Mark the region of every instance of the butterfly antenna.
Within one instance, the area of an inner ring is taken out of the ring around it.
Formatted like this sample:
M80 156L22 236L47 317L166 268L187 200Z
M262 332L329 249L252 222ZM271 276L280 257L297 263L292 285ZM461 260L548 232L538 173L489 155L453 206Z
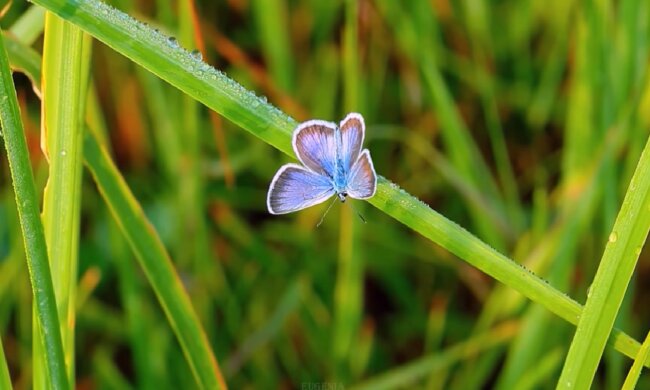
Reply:
M331 208L338 198L336 197L334 197L332 201L328 207L327 208L320 220L316 226L317 228L321 225L324 220L325 217Z
M357 209L352 206L351 202L346 202L355 213L356 213L363 223L367 223L366 219L365 219L359 211L357 211Z

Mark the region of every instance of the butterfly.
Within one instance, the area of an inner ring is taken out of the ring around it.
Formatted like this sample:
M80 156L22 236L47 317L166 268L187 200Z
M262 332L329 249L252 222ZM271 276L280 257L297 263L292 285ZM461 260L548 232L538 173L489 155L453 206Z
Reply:
M283 165L276 173L270 185L267 197L267 209L272 214L284 214L300 210L324 202L335 194L342 203L349 197L359 199L369 199L376 194L377 178L368 149L362 150L365 131L364 117L357 113L350 113L341 122L339 127L334 123L321 120L311 120L299 124L293 134L292 143L294 151L302 165L290 164Z

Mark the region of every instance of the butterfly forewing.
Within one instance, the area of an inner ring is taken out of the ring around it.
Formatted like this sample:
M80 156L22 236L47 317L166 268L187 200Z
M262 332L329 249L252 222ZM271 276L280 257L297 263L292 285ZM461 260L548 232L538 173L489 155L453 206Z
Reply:
M334 136L336 127L334 123L317 120L312 120L299 125L294 133L293 142L294 151L301 162L311 171L333 178L335 169L336 144Z
M271 184L267 198L267 207L270 213L275 214L283 214L296 211L321 203L326 200L334 194L334 190L332 186L331 180L324 176L315 172L310 171L296 164L286 164L277 172Z
M341 147L342 149L340 154L344 172L350 172L352 166L358 159L364 139L365 130L365 126L363 118L360 114L354 113L350 113L342 120L340 125L341 143Z
M373 164L368 150L365 148L356 161L351 170L348 177L347 192L352 198L363 199L370 198L375 195L377 179Z

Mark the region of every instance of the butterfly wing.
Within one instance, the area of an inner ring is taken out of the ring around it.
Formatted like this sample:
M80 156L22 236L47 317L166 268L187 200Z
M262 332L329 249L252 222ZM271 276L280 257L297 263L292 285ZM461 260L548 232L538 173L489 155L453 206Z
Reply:
M312 120L300 124L293 133L293 147L297 157L308 169L312 171L333 179L335 168L336 147L335 136L336 126L334 123L318 120Z
M340 122L341 144L341 155L344 172L350 172L352 165L358 160L364 139L365 129L364 119L359 113L350 113Z
M267 197L267 205L268 211L272 214L285 214L306 208L321 203L326 200L334 194L334 190L331 180L321 174L308 170L301 166L296 164L286 164L279 169L271 183Z
M349 174L347 184L347 192L350 197L360 199L369 199L375 195L377 182L377 178L369 152L366 148L360 155L353 166Z

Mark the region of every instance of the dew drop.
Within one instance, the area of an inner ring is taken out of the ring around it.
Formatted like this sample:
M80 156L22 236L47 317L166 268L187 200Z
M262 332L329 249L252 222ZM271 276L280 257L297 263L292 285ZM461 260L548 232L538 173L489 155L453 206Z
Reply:
M61 156L66 156L67 154L68 153L64 150L63 149L60 153Z
M193 49L190 54L195 58L199 60L202 60L202 55L200 51L196 49Z
M611 243L615 243L617 241L618 237L616 232L612 232L609 236L609 242Z
M168 38L168 42L173 45L178 45L177 40L175 37L172 36Z

